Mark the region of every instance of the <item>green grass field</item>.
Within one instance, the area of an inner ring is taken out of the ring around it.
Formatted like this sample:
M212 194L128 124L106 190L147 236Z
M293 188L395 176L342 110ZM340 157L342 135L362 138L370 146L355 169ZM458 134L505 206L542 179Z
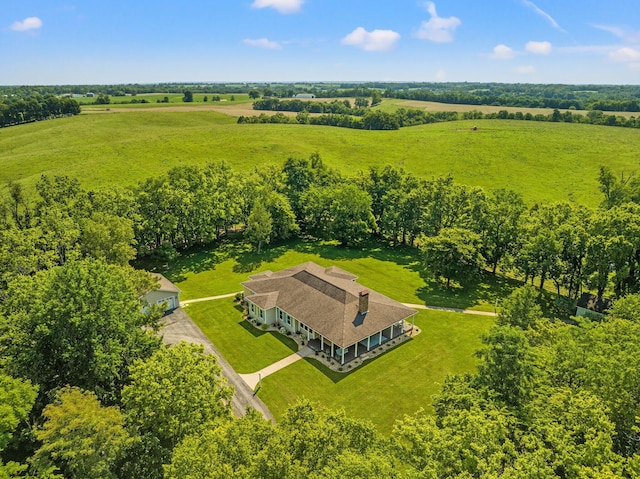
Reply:
M416 317L416 325L422 332L409 341L365 362L363 366L347 373L333 372L322 364L325 360L313 358L298 362L264 379L259 395L278 419L295 399L304 397L330 408L344 407L349 415L372 420L382 431L389 432L394 421L423 407L428 409L431 404L431 396L438 392L446 375L474 370L476 362L473 353L480 345L480 337L494 323L491 317L433 311L420 311ZM183 256L163 272L182 289L182 300L234 292L241 289L240 282L247 280L249 275L269 269L274 271L308 261L314 261L324 266L336 265L359 276L358 282L402 302L492 310L494 298L506 296L518 283L486 276L468 287L449 290L425 278L413 250L370 246L359 248L342 248L333 243L314 243L300 240L269 249L260 256L241 246L227 245L211 251L202 251ZM277 333L261 331L243 321L241 311L230 298L186 305L186 311L239 373L255 372L289 355L297 349L293 340Z
M522 283L486 273L464 287L448 289L425 273L415 250L407 248L389 248L374 244L351 248L339 247L333 242L317 242L298 240L281 245L268 247L259 256L246 244L224 244L215 248L185 252L166 269L140 260L136 267L157 270L169 278L182 290L181 299L186 300L232 293L242 290L240 283L248 280L250 275L269 269L275 271L309 261L313 261L322 266L338 266L358 276L359 282L401 302L487 311L494 311L496 300L505 297Z
M226 161L239 170L267 164L281 165L289 156L306 157L318 151L327 165L355 174L372 166L396 165L421 176L452 174L458 182L480 186L486 189L509 188L520 191L529 203L560 200L574 200L594 207L602 200L597 181L598 166L606 163L616 172L636 171L640 146L640 131L620 128L586 125L492 120L442 123L406 128L396 131L364 131L305 125L238 125L234 117L211 111L179 112L158 108L153 110L103 114L91 114L0 129L0 186L11 180L33 185L41 174L76 176L86 187L93 188L108 184L133 184L149 176L161 174L174 166ZM473 125L478 125L479 131L470 131Z

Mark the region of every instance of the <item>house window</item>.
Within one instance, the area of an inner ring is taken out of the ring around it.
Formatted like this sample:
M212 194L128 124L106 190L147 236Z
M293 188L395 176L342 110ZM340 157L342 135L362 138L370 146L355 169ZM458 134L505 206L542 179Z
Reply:
M292 320L291 316L287 315L286 316L286 323L290 325L291 325L291 318Z
M259 317L262 318L263 318L263 310L260 309L259 312Z
M282 320L283 320L284 314L282 310L280 310L279 313L279 319Z

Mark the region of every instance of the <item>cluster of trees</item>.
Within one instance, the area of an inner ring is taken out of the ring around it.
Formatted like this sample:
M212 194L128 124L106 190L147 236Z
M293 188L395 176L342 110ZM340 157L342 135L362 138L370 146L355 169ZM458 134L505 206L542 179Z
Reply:
M350 113L335 113L311 116L305 107L301 110L292 110L300 112L295 116L287 116L280 112L270 116L263 113L258 116L239 116L238 124L276 123L283 124L308 124L372 130L394 130L403 127L447 121L494 119L509 120L576 123L635 128L640 128L640 117L626 117L619 115L608 115L600 111L590 111L585 115L569 111L561 112L557 109L548 114L533 114L529 112L510 112L506 110L490 113L485 113L475 110L464 112L445 111L431 112L413 108L400 108L393 113L366 109L354 110ZM265 109L266 102L284 104L279 99L260 100L262 106L256 109ZM317 103L328 105L340 105L340 102L335 101L331 103ZM299 107L298 100L290 101ZM279 111L293 111L281 107Z
M51 94L41 95L36 93L25 96L0 96L0 127L4 127L67 116L76 115L80 113L80 107L77 101L67 97L59 97Z
M305 101L297 99L289 100L281 100L277 98L264 98L253 102L253 110L287 111L296 112L305 111L311 113L342 114L346 114L358 116L363 116L369 103L368 99L364 98L356 98L354 108L348 99L343 101L335 100L330 102L310 101Z
M0 206L0 286L18 275L33 273L80 258L93 258L124 266L135 257L154 255L170 259L183 249L216 241L232 229L244 228L244 237L260 249L271 241L285 240L301 234L351 245L373 238L391 245L419 247L428 270L450 285L452 280L463 282L485 268L512 272L527 281L538 281L541 288L551 281L558 292L575 299L585 288L619 297L640 291L640 205L639 181L621 181L603 166L600 179L604 196L603 209L594 210L568 202L527 207L519 194L503 189L488 194L480 188L456 184L450 176L430 179L419 178L393 167L373 168L350 179L325 166L316 153L308 159L289 158L281 168L269 167L239 174L225 164L211 164L204 167L175 167L165 175L148 179L131 188L85 191L73 179L42 177L36 186L37 197L32 201L18 184L11 185L9 199Z

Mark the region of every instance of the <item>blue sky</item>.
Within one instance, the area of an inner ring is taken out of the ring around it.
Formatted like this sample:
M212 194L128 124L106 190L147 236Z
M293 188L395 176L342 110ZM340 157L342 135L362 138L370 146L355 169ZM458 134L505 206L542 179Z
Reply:
M153 0L8 0L0 11L0 84L94 84L117 83L275 81L484 81L531 83L579 83L640 84L640 3L636 0L441 0L433 2L418 0Z

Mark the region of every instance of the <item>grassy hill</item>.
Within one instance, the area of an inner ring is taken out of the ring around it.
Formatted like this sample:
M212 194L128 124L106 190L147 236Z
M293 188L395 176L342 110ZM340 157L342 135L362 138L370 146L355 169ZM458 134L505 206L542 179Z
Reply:
M486 189L511 188L521 192L528 202L571 199L594 207L602 198L598 190L597 175L599 165L608 164L616 172L631 172L637 168L640 148L640 131L627 129L575 124L491 120L443 123L407 128L396 131L364 131L305 125L238 125L235 118L213 111L157 111L135 111L86 114L71 118L29 124L0 130L0 185L15 180L32 186L42 173L53 175L65 174L78 177L87 188L107 183L133 184L143 178L161 173L174 166L225 160L239 170L268 163L280 165L289 156L307 156L317 151L327 164L348 173L354 173L372 166L395 165L421 176L452 174L458 182L480 186ZM473 125L478 125L478 131L470 130Z

